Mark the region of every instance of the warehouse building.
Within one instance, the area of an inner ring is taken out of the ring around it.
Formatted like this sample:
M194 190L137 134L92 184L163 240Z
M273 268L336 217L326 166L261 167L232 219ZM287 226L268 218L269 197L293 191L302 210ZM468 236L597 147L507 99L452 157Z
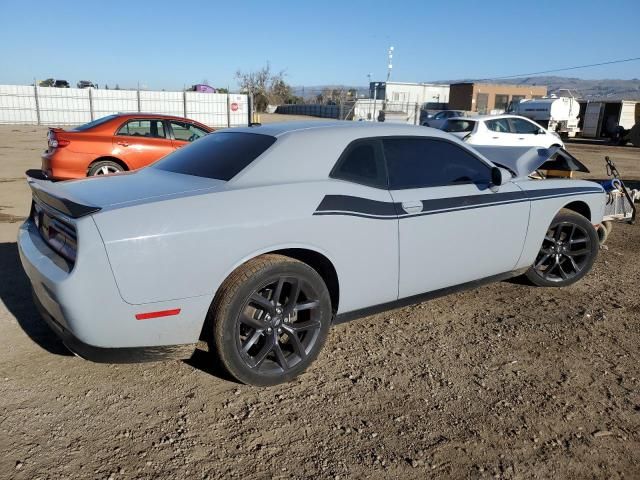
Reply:
M384 100L388 103L397 104L417 104L420 106L426 103L439 104L447 104L449 100L449 85L441 84L420 83L398 82L370 82L370 99Z
M495 114L505 112L511 102L518 102L523 99L539 98L547 95L547 86L477 83L470 82L468 83L458 83L450 85L449 98L449 104L448 108L452 110L461 110L473 112L480 114Z

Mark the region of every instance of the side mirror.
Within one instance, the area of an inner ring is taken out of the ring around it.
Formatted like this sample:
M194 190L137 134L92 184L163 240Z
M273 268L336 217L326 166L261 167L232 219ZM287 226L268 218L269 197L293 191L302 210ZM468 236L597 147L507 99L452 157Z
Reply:
M542 129L539 129L535 131L536 136L537 135L539 134L543 134L546 132Z
M503 177L501 169L497 167L493 167L491 170L491 182L492 186L498 186L502 185L503 181Z

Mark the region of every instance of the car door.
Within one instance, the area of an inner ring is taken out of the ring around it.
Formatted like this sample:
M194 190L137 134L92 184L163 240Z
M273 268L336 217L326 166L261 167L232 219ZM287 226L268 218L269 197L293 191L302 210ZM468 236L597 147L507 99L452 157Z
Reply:
M345 149L331 171L329 180L323 188L324 194L314 214L315 221L323 232L323 243L340 269L340 312L347 312L397 300L398 292L398 221L395 208L387 186L387 177L381 150L381 143L377 140L361 139L350 143Z
M514 146L514 140L509 122L506 118L499 118L495 119L487 120L484 123L487 130L482 138L483 142L483 145L510 146Z
M524 119L518 118L510 118L509 121L512 134L516 143L515 144L520 146L537 147L548 147L548 139L545 133L539 125Z
M172 135L172 142L174 149L180 148L210 133L190 122L182 121L174 121L172 120L167 123L169 123Z
M490 180L492 166L462 146L446 139L422 137L383 138L384 154L388 171L390 192L399 215L399 297L403 298L489 277L511 271L515 266L523 248L529 217L529 203L521 189L509 181L498 187L492 186Z
M135 169L143 167L161 158L174 150L171 139L168 137L163 120L151 118L136 118L127 120L118 129L113 139L113 154L122 160L128 165L130 169Z

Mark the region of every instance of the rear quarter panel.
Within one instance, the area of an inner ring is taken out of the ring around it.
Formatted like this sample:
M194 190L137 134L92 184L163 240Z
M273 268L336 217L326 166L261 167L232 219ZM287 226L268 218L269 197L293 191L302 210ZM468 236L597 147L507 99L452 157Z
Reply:
M371 188L334 180L294 184L261 186L187 197L101 212L94 217L105 243L107 252L122 298L129 303L138 304L205 295L212 298L220 285L232 271L247 260L263 253L286 248L308 248L324 255L334 264L340 285L340 312L348 311L396 299L398 281L397 222L345 216L318 216L313 214L326 194L372 195ZM387 190L376 190L380 201L391 201Z

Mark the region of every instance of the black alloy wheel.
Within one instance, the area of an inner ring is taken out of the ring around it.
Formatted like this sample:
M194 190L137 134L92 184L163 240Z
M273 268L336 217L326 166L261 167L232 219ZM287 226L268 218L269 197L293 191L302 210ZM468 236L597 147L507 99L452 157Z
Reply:
M233 272L220 288L210 310L214 329L210 344L229 373L241 382L256 385L272 385L288 381L299 375L314 361L325 342L332 317L331 300L326 286L321 276L311 266L283 255L269 254L250 260Z
M572 211L563 210L556 217L549 228L544 238L542 245L533 265L527 273L527 277L534 283L541 286L564 286L574 283L584 276L591 268L597 256L599 245L598 236L594 227L586 218Z
M262 373L274 374L284 374L306 358L313 349L318 339L321 327L320 314L320 302L317 294L304 280L294 276L281 276L276 280L256 290L248 299L236 322L236 337L237 347L247 366Z

